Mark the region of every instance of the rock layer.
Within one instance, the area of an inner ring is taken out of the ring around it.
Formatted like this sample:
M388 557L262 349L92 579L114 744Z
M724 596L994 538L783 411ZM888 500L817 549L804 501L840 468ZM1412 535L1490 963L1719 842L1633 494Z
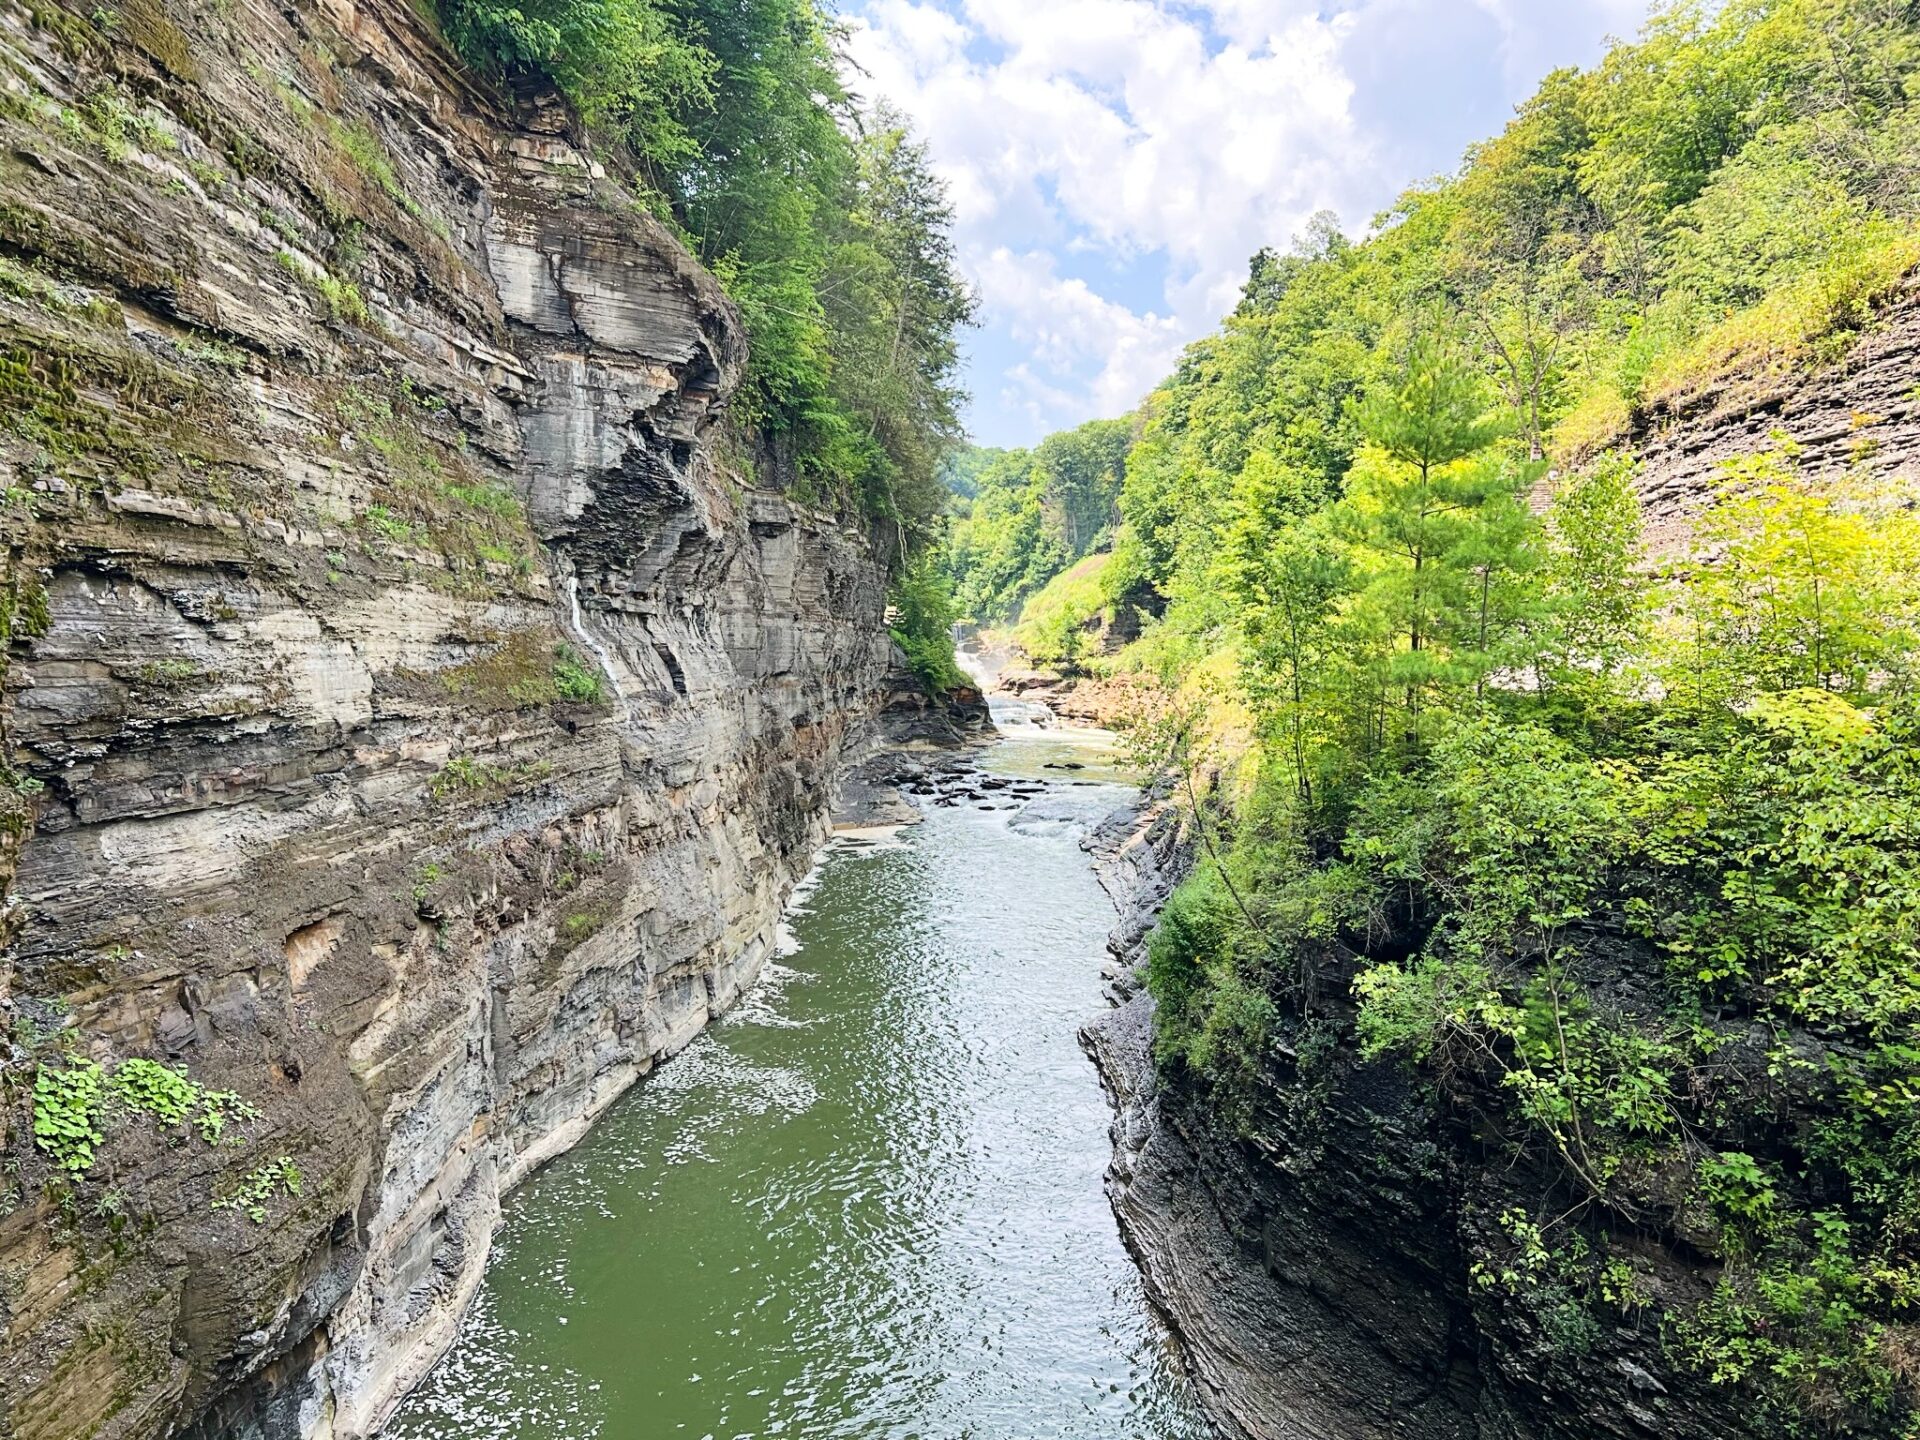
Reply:
M1920 280L1911 281L1869 332L1854 343L1840 362L1809 375L1793 368L1760 374L1680 399L1644 417L1632 440L1648 548L1656 560L1684 553L1729 461L1777 447L1783 437L1795 445L1800 473L1815 482L1860 470L1910 496L1920 492L1920 390L1912 381L1920 356Z
M102 1435L364 1436L442 1349L483 1268L501 1194L733 1001L767 955L781 904L825 832L828 795L848 738L885 694L884 574L867 538L757 485L725 413L745 357L738 319L713 280L594 163L551 96L506 103L475 90L416 11L398 0L208 6L129 0L113 9L6 6L0 36L0 481L5 483L8 808L0 869L16 861L0 997L10 1014L0 1258L0 1432L26 1440ZM88 1174L63 1179L27 1129L32 1067L157 1058L253 1107L217 1145L142 1113L114 1117ZM224 1203L284 1156L298 1174L255 1205Z
M1153 998L1124 977L1114 1007L1081 1034L1116 1108L1107 1192L1152 1299L1176 1334L1206 1409L1225 1434L1248 1440L1703 1440L1743 1433L1737 1405L1702 1382L1666 1370L1656 1324L1623 1325L1575 1354L1542 1333L1529 1317L1469 1283L1470 1255L1494 1242L1493 1217L1538 1178L1464 1163L1447 1145L1447 1119L1390 1064L1333 1066L1301 1036L1285 1041L1237 1130L1191 1087L1164 1084L1153 1061ZM1102 872L1124 913L1112 947L1130 973L1157 909L1189 862L1170 811L1159 809L1102 835Z

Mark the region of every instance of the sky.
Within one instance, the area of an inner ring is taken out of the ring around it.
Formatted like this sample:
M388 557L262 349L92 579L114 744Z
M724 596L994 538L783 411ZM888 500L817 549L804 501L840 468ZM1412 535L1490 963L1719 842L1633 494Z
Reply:
M1029 445L1055 430L1128 412L1173 366L1183 345L1213 329L1235 302L1251 255L1264 244L1284 248L1317 210L1332 210L1355 238L1409 185L1456 168L1468 144L1496 133L1549 70L1597 61L1609 35L1631 37L1643 17L1647 0L847 0L854 91L869 101L888 100L912 118L953 201L961 265L981 297L981 326L967 337L970 433L981 444Z

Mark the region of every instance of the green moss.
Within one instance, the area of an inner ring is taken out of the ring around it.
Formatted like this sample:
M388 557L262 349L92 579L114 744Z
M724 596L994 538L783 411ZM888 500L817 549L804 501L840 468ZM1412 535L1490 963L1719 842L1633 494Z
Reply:
M504 709L548 705L558 701L592 702L601 698L600 676L585 665L576 651L564 642L549 643L537 631L515 632L480 656L439 673L439 679L449 694L483 707Z
M60 45L75 59L85 60L107 49L108 39L94 24L73 15L55 2L29 6L29 14L34 26L54 36Z
M211 195L217 195L223 191L227 182L226 174L210 163L189 157L184 162L189 172L204 191Z
M81 312L85 308L69 291L48 275L32 266L0 256L0 295L32 305L46 313L54 315L67 315Z
M206 457L209 436L204 427L210 397L199 381L160 367L149 355L116 345L97 343L85 326L19 330L18 340L0 347L0 426L38 445L54 463L86 456L110 456L119 470L146 476L156 471L164 458L188 461Z
M435 801L445 802L463 797L472 799L504 795L528 788L552 775L552 765L544 760L514 765L501 765L480 761L468 756L456 756L449 760L428 785L428 792Z
M178 79L192 83L199 81L200 71L193 57L190 43L153 0L119 0L118 11L119 30Z
M417 208L403 190L382 144L365 123L356 121L350 124L333 123L334 139L359 169L395 202L408 209Z
M24 567L19 567L5 588L0 590L0 648L5 648L16 636L37 637L47 633L51 623L47 591L37 575ZM0 659L0 674L4 669L4 661Z
M434 433L446 404L436 395L415 389L404 377L396 377L384 391L375 383L356 381L341 388L334 405L344 427L380 459L385 478L380 490L381 507L397 522L408 526L415 543L430 545L449 558L449 575L457 581L464 573L470 586L481 584L480 565L484 560L510 566L518 574L530 573L535 545L522 500L510 487L474 470L463 444Z
M22 348L0 348L0 422L21 438L34 442L56 460L116 447L117 421L109 409L81 396L74 367L66 357Z
M169 658L145 663L141 668L140 678L146 685L158 688L175 688L201 676L201 668L194 662L178 658Z
M524 507L519 497L508 487L496 483L488 482L477 484L464 484L450 483L443 488L447 497L474 510L507 519L518 521L525 518Z
M323 267L310 267L302 262L290 251L283 249L276 253L276 259L284 270L302 283L320 298L328 314L334 318L362 325L368 324L371 318L363 296L354 283L340 278Z

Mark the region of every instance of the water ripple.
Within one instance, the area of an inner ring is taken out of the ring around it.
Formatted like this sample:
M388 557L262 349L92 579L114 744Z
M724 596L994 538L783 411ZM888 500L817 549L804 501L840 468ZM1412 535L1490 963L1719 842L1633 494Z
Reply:
M1107 1107L1073 1032L1099 1002L1099 969L1111 913L1076 842L1120 794L1108 786L1060 786L1022 810L940 809L896 847L831 849L788 917L791 943L737 1012L616 1105L585 1144L538 1174L509 1201L495 1261L454 1351L403 1410L392 1432L406 1440L674 1440L844 1437L875 1440L1196 1440L1207 1433L1153 1323L1103 1197Z

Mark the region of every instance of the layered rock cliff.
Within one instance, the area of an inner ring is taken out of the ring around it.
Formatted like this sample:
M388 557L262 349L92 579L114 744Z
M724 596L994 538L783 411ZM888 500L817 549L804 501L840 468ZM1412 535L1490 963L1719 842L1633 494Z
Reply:
M603 172L550 96L504 101L475 89L417 10L399 0L108 0L106 7L7 4L0 18L0 462L7 565L6 775L0 869L14 869L0 1000L8 1018L0 1243L0 1432L24 1440L103 1435L364 1436L439 1352L482 1271L501 1193L730 1003L767 954L780 905L825 831L825 803L848 736L879 700L887 658L883 572L865 537L757 485L726 411L745 356L739 321L713 280ZM82 1175L32 1140L33 1074L128 1076L135 1058L181 1070L224 1119L206 1131L150 1096L86 1106L100 1141Z
M1557 1213L1555 1175L1514 1155L1393 1059L1359 1060L1348 966L1323 956L1311 1019L1287 1015L1242 1115L1229 1124L1195 1080L1163 1078L1154 1066L1152 999L1134 983L1083 1036L1117 1106L1109 1195L1153 1298L1178 1332L1208 1410L1228 1434L1266 1440L1769 1440L1788 1426L1739 1392L1671 1360L1664 1329L1711 1294L1723 1262L1694 1216L1672 1215L1666 1230L1611 1236L1645 1293L1603 1324L1540 1282L1525 1301L1491 1278L1514 1260L1504 1214ZM1664 567L1686 556L1727 461L1791 443L1802 474L1817 482L1850 473L1920 497L1920 392L1913 383L1920 317L1910 286L1840 362L1819 371L1763 375L1689 398L1649 416L1632 441L1650 562ZM1129 966L1140 960L1152 913L1191 863L1172 813L1160 809L1131 830L1106 835L1105 873L1128 915L1112 945ZM1787 1081L1768 1100L1786 1115L1818 1090L1819 1080ZM1758 1043L1736 1057L1763 1073L1767 1061ZM1648 985L1625 956L1617 983Z

